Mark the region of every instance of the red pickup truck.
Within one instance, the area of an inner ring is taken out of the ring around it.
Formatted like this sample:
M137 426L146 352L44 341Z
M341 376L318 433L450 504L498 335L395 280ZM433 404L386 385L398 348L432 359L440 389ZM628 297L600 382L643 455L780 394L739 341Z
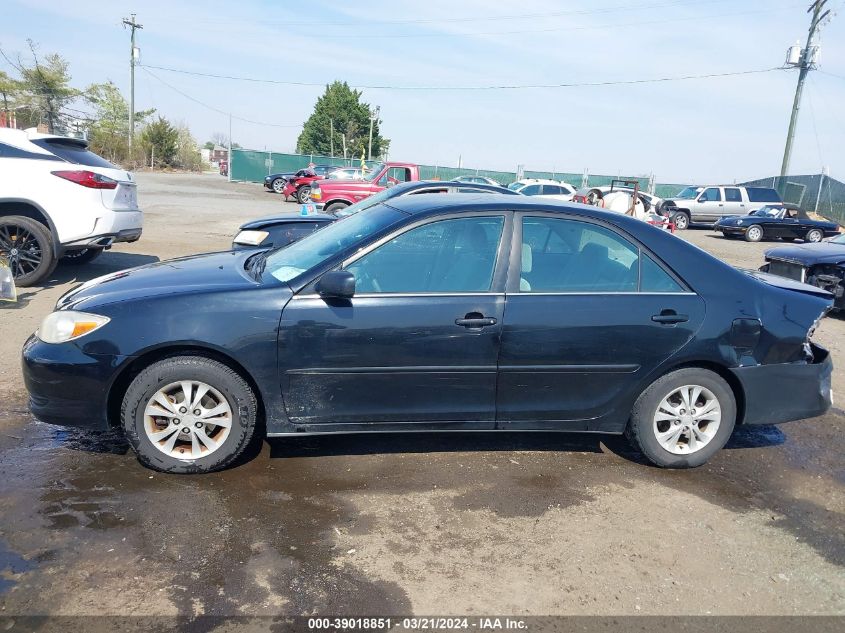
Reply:
M366 174L362 180L326 179L313 182L310 194L310 201L326 213L333 214L342 209L383 190L389 186L402 182L420 180L418 165L398 162L376 163Z

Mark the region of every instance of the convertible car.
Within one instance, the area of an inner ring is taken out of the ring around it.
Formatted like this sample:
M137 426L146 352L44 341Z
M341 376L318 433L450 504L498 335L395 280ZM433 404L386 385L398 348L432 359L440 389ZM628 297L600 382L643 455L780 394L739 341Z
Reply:
M831 292L835 298L834 308L840 311L845 310L845 233L821 243L784 246L771 249L765 253L766 264L761 267L761 271L785 277L817 286Z
M171 473L204 473L231 465L260 437L301 437L305 434L428 431L565 431L626 434L650 461L662 467L688 468L703 464L727 442L736 424L772 424L822 415L831 405L832 358L810 338L833 300L824 289L763 273L739 271L686 242L634 218L579 205L511 195L467 194L404 195L346 217L278 251L232 251L188 257L117 272L84 284L63 296L23 348L23 370L33 415L47 423L100 427L119 424L143 465Z
M743 237L750 242L758 242L764 239L781 238L791 240L799 239L813 243L820 242L823 238L838 235L840 230L836 223L810 219L805 212L794 205L786 204L764 206L744 216L729 216L716 222L715 230L722 233L724 237Z

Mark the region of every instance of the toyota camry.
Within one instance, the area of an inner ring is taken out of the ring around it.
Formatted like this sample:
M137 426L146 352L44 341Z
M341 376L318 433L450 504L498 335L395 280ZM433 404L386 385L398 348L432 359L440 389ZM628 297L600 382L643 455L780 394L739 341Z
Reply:
M693 467L704 463L726 443L736 425L773 424L820 415L831 406L831 358L811 337L833 300L824 290L788 279L733 268L679 238L630 217L585 206L512 196L426 194L398 197L345 218L281 249L207 254L153 264L98 278L65 294L22 350L24 371L33 415L48 423L93 427L121 426L143 465L171 473L207 472L231 465L259 438L335 433L469 430L494 432L536 430L626 434L651 462L662 467Z

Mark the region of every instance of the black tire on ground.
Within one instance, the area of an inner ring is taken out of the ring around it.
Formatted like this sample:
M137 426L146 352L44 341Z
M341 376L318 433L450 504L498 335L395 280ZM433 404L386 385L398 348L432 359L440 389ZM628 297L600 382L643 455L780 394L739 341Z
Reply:
M61 259L62 264L79 265L88 263L96 259L103 253L104 249L102 248L87 248L89 249L75 250L66 252Z
M324 208L324 212L328 214L334 214L350 205L342 202L335 202L328 205Z
M238 373L222 363L200 356L177 356L156 362L139 373L129 386L123 400L121 410L121 421L128 440L135 451L138 459L144 466L158 471L176 474L205 473L220 470L230 465L238 459L256 438L257 418L257 404L256 397L249 385ZM211 386L224 396L232 412L231 428L228 435L220 446L209 455L193 459L172 457L155 446L145 430L146 419L145 410L152 397L165 386L184 381L199 381Z
M806 242L815 243L820 242L823 238L823 232L818 229L812 229L806 233L804 240Z
M307 204L310 200L311 187L307 185L303 185L296 191L296 195L297 201L301 204Z
M690 219L689 215L685 212L679 212L674 215L672 220L675 225L676 229L681 230L687 230L690 224Z
M271 186L272 190L276 193L283 193L284 184L285 182L283 178L276 178L271 182Z
M633 407L626 434L633 445L641 451L652 464L666 468L690 468L702 465L723 447L733 432L736 420L736 401L730 386L717 374L709 370L698 368L684 368L669 373L652 383L639 397ZM709 442L695 452L684 454L676 454L665 449L657 439L658 427L654 420L660 403L677 389L686 386L700 386L710 391L716 398L721 411L721 421L716 433Z
M749 242L760 242L764 236L764 232L762 228L758 226L754 225L746 230L745 236L745 240Z
M18 287L29 287L37 284L53 272L58 262L54 254L51 234L49 228L37 221L23 216L0 216L0 253L8 258L15 282Z

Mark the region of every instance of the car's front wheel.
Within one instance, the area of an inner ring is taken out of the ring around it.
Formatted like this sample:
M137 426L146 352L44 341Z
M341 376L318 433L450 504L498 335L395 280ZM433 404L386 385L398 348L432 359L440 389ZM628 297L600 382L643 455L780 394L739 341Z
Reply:
M816 243L820 242L823 238L823 234L821 230L817 229L813 229L808 231L805 237L805 242Z
M651 462L660 467L688 468L702 465L724 446L733 431L736 418L736 400L730 387L717 373L699 368L683 368L670 373L657 380L642 393L634 405L627 430L628 438Z
M0 254L7 258L16 285L20 287L34 286L54 271L57 261L53 251L51 235L49 229L39 222L25 216L0 216Z
M330 204L325 207L324 212L328 214L333 215L349 206L348 204L340 202L335 202Z
M272 181L271 186L272 190L276 193L279 194L283 193L284 188L285 184L285 180L282 178L277 178Z
M62 263L67 264L79 265L91 262L100 256L104 250L103 248L86 248L88 249L73 250L65 253L62 258Z
M230 466L249 446L255 434L257 423L257 404L255 395L246 381L236 372L222 363L200 356L179 356L156 362L139 373L131 383L124 397L121 412L122 423L128 439L142 464L158 471L181 474L210 472Z
M751 226L746 230L745 237L746 241L751 242L758 242L762 240L764 233L762 228L758 226Z
M297 199L300 204L306 204L310 201L311 187L306 184L298 189L296 193Z

